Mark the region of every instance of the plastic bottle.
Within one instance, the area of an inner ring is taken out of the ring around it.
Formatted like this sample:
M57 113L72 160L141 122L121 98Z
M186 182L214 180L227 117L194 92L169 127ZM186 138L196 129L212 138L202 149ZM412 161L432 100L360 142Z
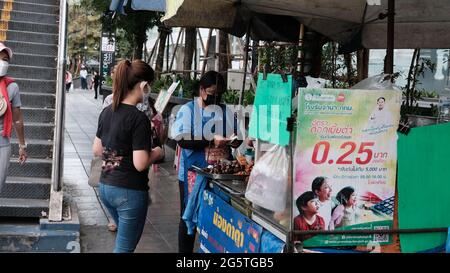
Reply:
M183 89L181 85L178 93L178 97L180 98L183 98Z

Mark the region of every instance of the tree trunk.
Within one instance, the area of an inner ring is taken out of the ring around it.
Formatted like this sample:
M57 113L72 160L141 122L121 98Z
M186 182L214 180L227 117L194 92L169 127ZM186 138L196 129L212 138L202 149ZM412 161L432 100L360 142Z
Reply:
M161 27L157 30L159 30L159 45L158 49L157 54L155 69L156 78L159 80L163 69L164 61L165 46L168 35L168 31L166 27Z
M417 51L415 58L416 58L415 62L413 78L411 90L411 95L410 100L411 98L411 102L410 106L412 106L414 101L415 101L415 96L414 96L416 92L415 89L417 81L417 74L419 65L420 55L420 49L416 49Z
M134 60L143 58L143 46L147 39L146 35L146 31L145 30L144 31L140 31L140 32L135 34L134 41L134 48L133 53L134 51L133 58Z
M367 49L362 49L357 52L357 72L358 82L368 77L368 70L369 54L369 50Z
M259 55L258 57L258 49L259 41L255 40L253 40L252 51L252 57L251 61L252 61L251 69L251 73L255 73L255 72L257 68Z
M415 64L417 54L418 56L419 49L415 49L413 53L409 70L408 75L406 89L406 106L408 107L412 106L412 98L411 100L413 90L411 88L411 81L415 79L415 75L414 77L415 71Z
M332 42L332 73L331 77L332 79L332 88L335 88L336 86L336 62L337 56L336 47L336 43L334 42Z
M135 12L132 17L135 23L136 28L134 29L133 34L134 38L133 40L134 46L133 55L133 59L141 59L142 61L143 55L143 46L147 39L147 29L145 24L142 24L142 20L145 18L145 14L141 12ZM130 3L131 1L127 2Z
M193 57L194 55L194 50L196 50L196 28L192 27L187 27L185 33L185 51L183 63L183 69L185 72L184 71L183 75L185 79L190 79L191 77L191 73L189 72L192 68Z
M304 43L304 67L305 71L304 72L306 76L308 75L315 78L320 77L321 72L322 58L322 47L324 43L324 40L322 35L314 31L305 28Z
M227 82L227 71L229 67L227 52L228 52L227 48L228 42L227 43L228 38L228 34L224 31L220 31L219 38L219 71L218 71L224 78L226 84Z

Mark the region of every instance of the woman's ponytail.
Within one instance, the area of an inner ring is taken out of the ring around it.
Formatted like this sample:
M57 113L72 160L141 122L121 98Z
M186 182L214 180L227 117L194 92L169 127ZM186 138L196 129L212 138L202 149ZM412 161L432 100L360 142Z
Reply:
M131 62L129 60L120 61L116 68L113 77L113 92L112 111L116 111L128 92L128 76L129 70L131 66Z

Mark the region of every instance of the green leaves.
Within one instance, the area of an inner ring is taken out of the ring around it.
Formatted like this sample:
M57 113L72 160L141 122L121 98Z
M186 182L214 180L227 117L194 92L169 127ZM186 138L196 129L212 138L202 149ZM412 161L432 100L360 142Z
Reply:
M74 4L69 7L69 55L73 57L84 53L84 40L86 35L83 27L87 24L88 28L87 42L89 50L88 54L98 56L98 53L94 54L93 48L99 50L102 27L108 32L116 33L118 49L117 58L131 58L133 54L140 50L138 54L142 55L142 45L147 39L146 31L160 24L160 19L163 13L148 11L133 11L129 4L124 11L128 15L117 14L112 18L113 12L109 11L110 0L81 0L79 4ZM136 56L140 58L143 56Z

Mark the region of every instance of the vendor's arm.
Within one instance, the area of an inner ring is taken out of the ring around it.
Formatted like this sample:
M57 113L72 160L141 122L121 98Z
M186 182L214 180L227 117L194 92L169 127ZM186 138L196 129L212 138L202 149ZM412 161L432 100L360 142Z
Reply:
M246 145L250 147L254 147L254 143L255 139L249 137L247 138L246 139Z
M225 143L230 140L237 136L238 138L239 139L233 141L230 145L231 147L236 149L237 148L243 143L244 135L244 117L240 116L239 112L234 112L235 109L234 109L230 107L226 107L226 130L225 134L226 136L225 141L226 139Z
M180 147L184 149L196 150L200 150L205 148L209 146L211 142L205 139L197 140L192 140L191 138L191 134L189 133L190 134L186 134L179 140L177 142Z
M231 146L231 147L236 149L237 148L243 143L243 140L238 140L234 142Z
M192 130L194 130L191 120L192 115L191 110L187 105L183 105L178 112L174 123L171 129L171 137L176 141L180 147L184 149L195 150L202 150L210 146L211 141L206 139L203 137L200 139L196 139L193 137ZM218 136L214 136L214 143L216 146L225 143L225 138Z
M185 134L181 139L177 141L178 144L181 148L193 150L200 150L209 147L212 141L207 140L203 138L204 139L198 140L194 140L190 139L192 138L190 134ZM229 140L229 139L223 137L219 135L214 135L214 139L213 139L215 148L216 147L224 147Z

